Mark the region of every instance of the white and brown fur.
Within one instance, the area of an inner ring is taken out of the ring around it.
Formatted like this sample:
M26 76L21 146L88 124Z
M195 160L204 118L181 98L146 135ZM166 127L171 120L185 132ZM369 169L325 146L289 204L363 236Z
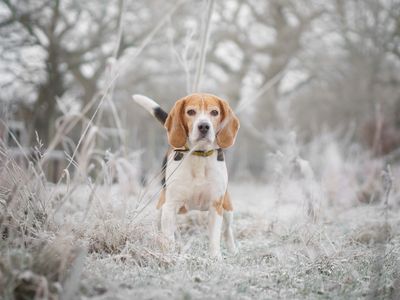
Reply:
M196 93L189 95L177 101L172 109L168 114L154 101L144 96L138 95L133 96L135 100L163 124L167 131L168 141L171 147L168 151L163 163L164 177L162 182L163 188L157 206L161 211L161 231L173 245L176 227L176 215L191 210L209 211L209 250L212 257L221 258L220 245L221 229L224 222L224 230L223 235L225 239L227 248L230 253L237 253L232 230L233 209L230 197L227 191L228 176L223 154L223 150L234 144L239 126L239 121L227 102L213 95ZM210 156L201 156L193 155L192 151L206 152L207 151L214 150ZM189 147L189 151L179 151Z

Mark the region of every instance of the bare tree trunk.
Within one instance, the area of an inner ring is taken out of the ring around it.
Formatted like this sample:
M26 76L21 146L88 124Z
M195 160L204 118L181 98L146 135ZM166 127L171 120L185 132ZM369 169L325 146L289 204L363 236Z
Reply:
M45 146L48 145L54 133L54 123L57 114L56 107L57 98L61 97L65 91L62 76L59 70L59 53L57 45L49 45L48 57L46 62L47 74L46 82L41 85L39 89L37 100L34 107L32 124L34 125L30 129L30 144L35 143L36 137L36 130L39 137Z

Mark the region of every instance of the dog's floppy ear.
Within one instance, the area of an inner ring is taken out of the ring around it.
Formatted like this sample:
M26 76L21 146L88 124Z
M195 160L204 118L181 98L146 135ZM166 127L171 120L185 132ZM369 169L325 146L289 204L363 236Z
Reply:
M168 141L171 146L175 148L181 148L185 146L187 138L187 131L184 125L183 114L184 113L185 99L181 99L176 102L174 106L169 113L164 126L167 130L168 136Z
M239 120L234 113L227 102L219 99L220 106L221 112L221 117L222 117L219 130L216 135L217 143L221 148L228 148L234 144L238 130L240 126Z

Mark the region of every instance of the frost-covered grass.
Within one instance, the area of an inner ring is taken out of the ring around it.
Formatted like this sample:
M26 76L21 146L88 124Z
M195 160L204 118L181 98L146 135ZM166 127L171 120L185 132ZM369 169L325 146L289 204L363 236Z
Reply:
M153 245L137 243L142 238L134 236L119 254L90 254L83 275L87 295L96 296L100 299L106 299L115 294L121 299L137 296L139 299L170 298L200 299L207 298L223 299L284 298L363 298L377 292L380 298L391 298L395 293L398 276L400 240L397 234L399 225L395 213L388 218L387 223L383 220L378 205L358 206L351 208L330 207L328 212L316 223L309 222L302 205L290 204L281 205L270 204L273 200L269 187L263 184L233 184L231 189L237 205L235 231L240 251L238 255L230 257L225 254L223 263L207 259L207 247L205 231L206 219L202 213L193 213L180 219L180 253L166 254ZM388 242L384 243L385 231L389 231L390 238ZM154 235L151 225L143 234ZM383 272L380 277L377 268L382 268ZM380 255L385 255L384 259L380 260Z
M400 291L400 261L398 167L392 166L393 185L389 191L388 178L385 185L380 176L384 162L372 159L365 153L346 154L332 139L329 143L319 142L301 149L307 159L280 152L269 157L272 174L265 181L251 182L230 181L230 189L235 208L234 230L240 253L230 257L223 246L224 260L220 262L207 258L206 213L194 212L179 217L178 248L172 253L163 248L163 239L158 231L155 204L159 187L157 178L144 188L121 180L116 183L111 178L120 159L109 160L100 173L102 177L94 183L75 181L68 176L58 184L51 184L45 181L33 164L27 169L23 169L14 162L3 147L1 153L1 207L0 224L1 234L0 288L5 299L41 298L50 299L131 299L196 299L213 298L217 299L338 298L368 298L397 299ZM123 166L134 175L138 160L123 160Z

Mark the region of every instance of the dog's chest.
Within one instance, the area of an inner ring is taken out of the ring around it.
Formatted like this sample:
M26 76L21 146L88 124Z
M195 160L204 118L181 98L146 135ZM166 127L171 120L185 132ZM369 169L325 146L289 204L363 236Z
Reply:
M187 209L206 210L225 193L227 185L227 173L226 166L224 161L218 161L215 153L209 157L202 157L191 155L183 158L182 161L173 161L167 165L167 195L171 198L166 201L178 201L180 206L182 203Z
M188 168L187 173L190 173L190 176L194 183L199 184L209 180L213 177L215 169L217 168L217 166L214 162L214 160L209 159L201 157L190 157L190 163L186 165L186 168Z

